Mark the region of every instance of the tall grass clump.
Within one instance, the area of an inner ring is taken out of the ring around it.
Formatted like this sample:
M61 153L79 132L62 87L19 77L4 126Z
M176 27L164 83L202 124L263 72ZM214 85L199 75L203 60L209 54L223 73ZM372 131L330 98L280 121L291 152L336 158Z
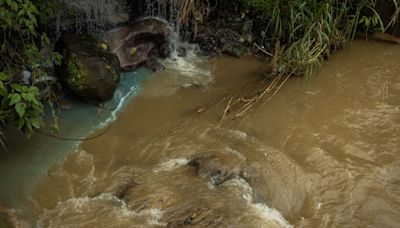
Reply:
M243 0L245 4L254 14L259 16L264 22L265 29L261 34L260 44L259 48L266 52L270 51L274 57L272 71L275 73L287 73L299 75L304 75L307 80L313 73L313 69L321 64L324 58L328 58L332 51L342 48L345 42L353 37L360 23L364 23L374 21L373 26L383 30L383 26L379 16L374 9L375 4L375 0L305 0ZM361 12L366 12L372 16L366 17L361 21ZM265 47L269 47L273 50L265 50Z

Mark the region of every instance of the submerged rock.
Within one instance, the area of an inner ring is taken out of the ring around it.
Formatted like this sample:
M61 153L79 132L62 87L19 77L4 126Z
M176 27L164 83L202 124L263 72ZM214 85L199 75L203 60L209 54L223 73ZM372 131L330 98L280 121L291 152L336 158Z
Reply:
M175 218L169 219L172 220L168 222L167 226L168 228L177 227L221 227L221 221L223 220L223 216L218 213L214 210L210 208L195 208L191 209L187 208L187 209L177 213L179 215Z
M146 61L145 65L147 68L154 72L160 71L165 69L165 66L155 57L151 57Z
M171 52L168 45L167 38L170 34L170 30L165 22L154 18L149 18L140 20L133 24L115 29L106 34L106 40L110 47L111 52L116 54L119 58L121 67L127 69L132 69L138 67L138 66L147 62L152 52L156 52L158 56L165 58L169 56Z
M56 48L64 57L61 65L55 67L56 73L62 83L77 96L85 100L97 102L102 102L111 99L118 85L120 78L120 71L118 58L114 55L104 50L104 46L100 41L96 40L88 35L66 35L58 42Z
M0 227L3 228L25 228L27 227L25 223L23 223L17 215L15 211L8 209L0 205Z
M216 186L221 184L233 178L239 177L244 175L245 165L245 161L241 157L230 154L217 154L219 155L200 156L193 159L188 165L195 167L197 175L209 180L212 184Z

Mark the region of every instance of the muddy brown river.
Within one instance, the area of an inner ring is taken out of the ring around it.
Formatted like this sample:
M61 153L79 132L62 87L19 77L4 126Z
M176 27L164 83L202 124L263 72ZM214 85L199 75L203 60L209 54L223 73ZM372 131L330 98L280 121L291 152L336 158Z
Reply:
M53 165L34 187L29 196L24 198L20 212L32 227L291 227L400 227L400 46L381 43L356 41L346 49L335 54L307 84L302 78L291 78L274 98L243 118L218 124L227 104L226 93L238 90L249 81L257 79L262 71L264 63L254 58L237 59L221 56L202 63L211 68L211 74L207 76L194 72L190 76L171 70L158 73L146 80L141 94L132 101L104 134L97 138L83 143L63 160Z

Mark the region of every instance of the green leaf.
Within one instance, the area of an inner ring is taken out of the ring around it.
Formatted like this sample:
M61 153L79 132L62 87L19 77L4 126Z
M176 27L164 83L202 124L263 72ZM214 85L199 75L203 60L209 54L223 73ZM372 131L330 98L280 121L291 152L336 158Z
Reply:
M26 109L27 108L25 103L21 102L19 104L18 102L15 106L15 109L21 119L24 116Z
M23 130L22 129L25 124L25 120L22 118L20 118L17 122L16 126L19 130Z
M33 127L38 129L42 123L42 119L40 118L31 118L30 121L31 119L31 124Z
M21 101L21 97L20 94L14 93L13 93L9 95L10 105L13 105Z
M3 97L7 97L8 96L8 92L6 88L4 86L3 82L0 81L0 95Z
M29 93L22 93L21 96L24 101L26 101L33 102L31 101L35 100L35 96L33 94Z
M18 4L16 2L12 1L11 0L10 5L11 9L16 12L18 12Z
M11 88L15 91L19 92L23 92L21 91L23 90L21 85L13 83L12 85L11 83Z
M63 56L59 53L57 52L53 52L52 54L52 58L55 64L57 65L61 65Z
M25 119L24 117L26 126L31 133L33 129L32 126L30 119L26 118Z
M29 92L35 95L38 94L39 94L39 89L35 86L30 86L28 90L26 91Z
M50 43L50 41L46 34L47 33L42 33L41 38L41 45L44 46L51 44Z
M11 16L9 12L8 11L4 11L6 12L2 12L4 13L1 15L3 20L5 21L7 26L11 27L13 23L11 22L13 21Z
M7 72L0 72L0 81L4 81L10 79L10 74Z

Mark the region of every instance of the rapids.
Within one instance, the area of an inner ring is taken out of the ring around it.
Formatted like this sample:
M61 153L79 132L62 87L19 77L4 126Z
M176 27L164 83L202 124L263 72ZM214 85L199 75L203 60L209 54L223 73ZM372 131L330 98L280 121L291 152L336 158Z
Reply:
M332 56L308 83L301 78L291 78L274 98L243 118L218 124L227 102L226 93L239 90L249 81L259 78L265 62L249 57L238 59L222 56L208 60L192 58L190 62L197 70L183 71L184 59L172 61L166 71L153 74L145 80L142 90L124 109L105 134L81 144L76 150L54 164L28 187L29 191L18 192L11 196L18 198L18 205L7 199L4 185L0 190L1 200L16 208L23 218L33 227L166 227L188 226L203 227L398 227L400 223L400 66L400 46L371 42L354 41L349 47ZM2 169L2 174L12 178L30 174L14 173L12 168ZM10 155L1 158L2 162L11 168L13 160ZM18 157L18 151L10 151Z

